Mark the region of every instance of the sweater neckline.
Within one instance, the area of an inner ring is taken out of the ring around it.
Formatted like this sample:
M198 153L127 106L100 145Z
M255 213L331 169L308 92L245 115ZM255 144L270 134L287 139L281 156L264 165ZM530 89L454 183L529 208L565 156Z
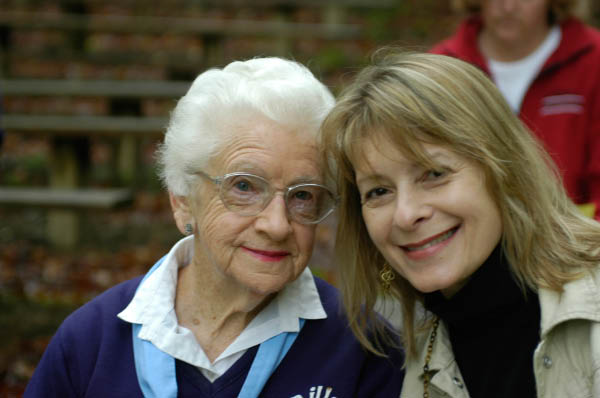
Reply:
M501 319L503 314L510 314L514 308L531 299L535 294L528 289L524 292L516 282L500 243L492 252L486 261L478 268L465 285L455 295L447 300L440 291L424 294L424 304L426 309L432 312L450 326L459 329L468 329L474 332L481 332L481 328L492 327Z

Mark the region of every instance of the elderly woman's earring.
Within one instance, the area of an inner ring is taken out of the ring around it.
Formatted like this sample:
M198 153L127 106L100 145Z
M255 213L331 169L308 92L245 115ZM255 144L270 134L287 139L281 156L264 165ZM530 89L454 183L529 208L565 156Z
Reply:
M395 274L393 270L387 262L386 262L380 272L380 275L381 283L384 294L388 294L391 286L391 282L395 279Z
M185 225L184 230L186 235L190 235L194 232L193 229L192 224L188 223L186 224Z

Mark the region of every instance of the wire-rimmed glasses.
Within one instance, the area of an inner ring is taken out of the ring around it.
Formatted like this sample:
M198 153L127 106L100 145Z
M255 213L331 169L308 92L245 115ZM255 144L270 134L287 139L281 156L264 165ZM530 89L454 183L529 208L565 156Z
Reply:
M263 211L269 204L277 191L272 186L269 181L259 176L248 173L238 172L230 173L217 177L213 177L201 171L196 172L219 186L220 199L228 210L244 216L254 216ZM320 222L333 212L338 200L336 195L326 186L314 183L299 183L283 189L284 199L290 218L302 224L316 224Z

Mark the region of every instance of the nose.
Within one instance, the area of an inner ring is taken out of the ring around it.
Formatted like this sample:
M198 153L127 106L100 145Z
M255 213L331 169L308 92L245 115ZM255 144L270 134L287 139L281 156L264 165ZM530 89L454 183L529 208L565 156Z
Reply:
M433 208L423 200L420 196L409 193L399 193L396 198L393 219L393 224L400 229L409 231L415 229L422 223L430 218L433 212Z
M263 232L275 241L284 241L292 232L292 228L288 214L286 204L283 195L278 192L263 211L257 215L257 219L255 223L255 228L258 230Z

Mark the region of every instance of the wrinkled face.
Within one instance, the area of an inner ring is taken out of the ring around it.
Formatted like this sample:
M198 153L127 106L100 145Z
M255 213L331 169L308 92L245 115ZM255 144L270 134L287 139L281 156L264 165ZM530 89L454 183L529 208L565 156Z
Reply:
M530 40L538 40L540 34L545 33L548 27L547 17L549 8L548 0L485 0L481 2L481 14L487 33L496 40L507 44Z
M194 263L205 269L218 282L224 282L260 295L266 295L279 291L288 283L296 279L306 267L312 252L316 225L304 225L291 220L288 215L282 192L278 192L264 210L255 216L243 216L226 209L219 196L217 186L208 180L201 180L192 216L196 222L196 250ZM267 180L278 190L303 182L324 183L317 159L317 153L314 139L298 137L294 132L268 121L261 120L234 131L224 151L215 157L204 171L211 176L221 176L228 173L243 172L254 174Z
M438 167L434 169L425 167L408 158L391 143L365 140L363 148L364 157L355 160L356 181L361 197L363 218L371 239L390 265L419 291L425 293L440 290L448 297L459 290L488 257L500 240L502 229L500 213L485 184L483 171L478 166L439 146L425 144L424 148Z

